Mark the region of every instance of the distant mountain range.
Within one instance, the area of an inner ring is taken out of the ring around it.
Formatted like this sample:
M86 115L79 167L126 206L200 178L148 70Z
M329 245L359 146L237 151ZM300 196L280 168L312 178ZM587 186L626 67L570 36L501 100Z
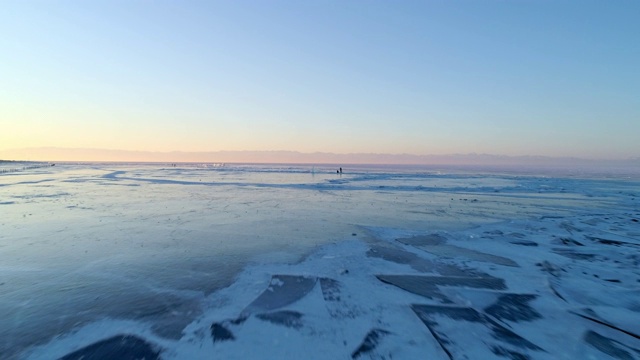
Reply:
M226 151L204 152L161 152L71 148L43 147L8 150L0 150L0 159L9 160L53 161L57 162L70 161L139 162L165 162L174 163L185 162L208 163L297 163L320 164L386 164L409 165L461 165L504 166L539 166L560 167L568 165L575 167L613 166L618 167L630 166L635 167L640 167L640 158L633 158L621 160L596 160L581 158L534 156L513 156L478 154L428 155L363 153L341 154L319 152L311 153L304 153L293 151Z

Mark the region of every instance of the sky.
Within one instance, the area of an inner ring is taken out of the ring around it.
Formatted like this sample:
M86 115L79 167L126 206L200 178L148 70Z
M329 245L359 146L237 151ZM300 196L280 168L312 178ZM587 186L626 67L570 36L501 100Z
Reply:
M286 150L304 152L417 154L468 154L567 156L603 159L640 158L640 1L575 0L368 1L189 1L147 0L45 1L5 0L0 3L0 150L43 147L111 149L154 152L261 151Z

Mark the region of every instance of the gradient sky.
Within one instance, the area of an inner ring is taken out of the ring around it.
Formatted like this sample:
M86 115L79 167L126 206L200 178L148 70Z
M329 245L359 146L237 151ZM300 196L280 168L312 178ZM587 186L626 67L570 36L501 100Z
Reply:
M407 1L59 1L1 1L0 7L0 150L43 146L158 151L272 150L430 154L469 153L627 158L640 156L640 1L539 0Z

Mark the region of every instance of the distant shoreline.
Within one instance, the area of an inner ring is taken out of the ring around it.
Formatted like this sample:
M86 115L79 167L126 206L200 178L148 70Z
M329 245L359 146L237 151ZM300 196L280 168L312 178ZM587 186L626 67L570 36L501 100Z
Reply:
M617 163L601 164L577 164L573 165L553 164L527 164L523 165L515 164L387 164L373 163L367 164L359 163L355 164L345 163L283 163L273 162L269 163L259 162L204 162L136 161L58 161L54 162L9 160L0 160L0 168L20 164L39 164L34 166L24 166L16 170L26 170L26 167L33 168L39 168L53 166L82 166L101 165L124 166L155 166L171 168L203 168L212 170L231 171L240 170L244 167L263 167L268 171L281 172L290 172L291 168L300 168L295 172L326 173L335 173L336 169L344 168L344 175L360 174L371 172L412 173L423 173L428 176L441 175L495 175L575 178L636 180L640 179L640 166L625 166Z
M17 172L35 169L39 168L50 167L55 166L55 164L47 162L29 161L0 160L0 174L14 173ZM14 167L9 167L13 165ZM16 168L15 166L20 166Z

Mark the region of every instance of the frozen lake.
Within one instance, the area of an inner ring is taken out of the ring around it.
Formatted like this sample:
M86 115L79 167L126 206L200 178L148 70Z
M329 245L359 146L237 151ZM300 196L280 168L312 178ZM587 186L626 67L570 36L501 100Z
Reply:
M314 348L305 358L329 359L370 358L548 358L640 359L640 184L637 179L612 176L607 178L487 172L479 173L424 168L346 167L340 176L335 167L243 165L60 164L0 174L0 359L78 359L90 353L105 357L181 359L212 358L296 358Z

